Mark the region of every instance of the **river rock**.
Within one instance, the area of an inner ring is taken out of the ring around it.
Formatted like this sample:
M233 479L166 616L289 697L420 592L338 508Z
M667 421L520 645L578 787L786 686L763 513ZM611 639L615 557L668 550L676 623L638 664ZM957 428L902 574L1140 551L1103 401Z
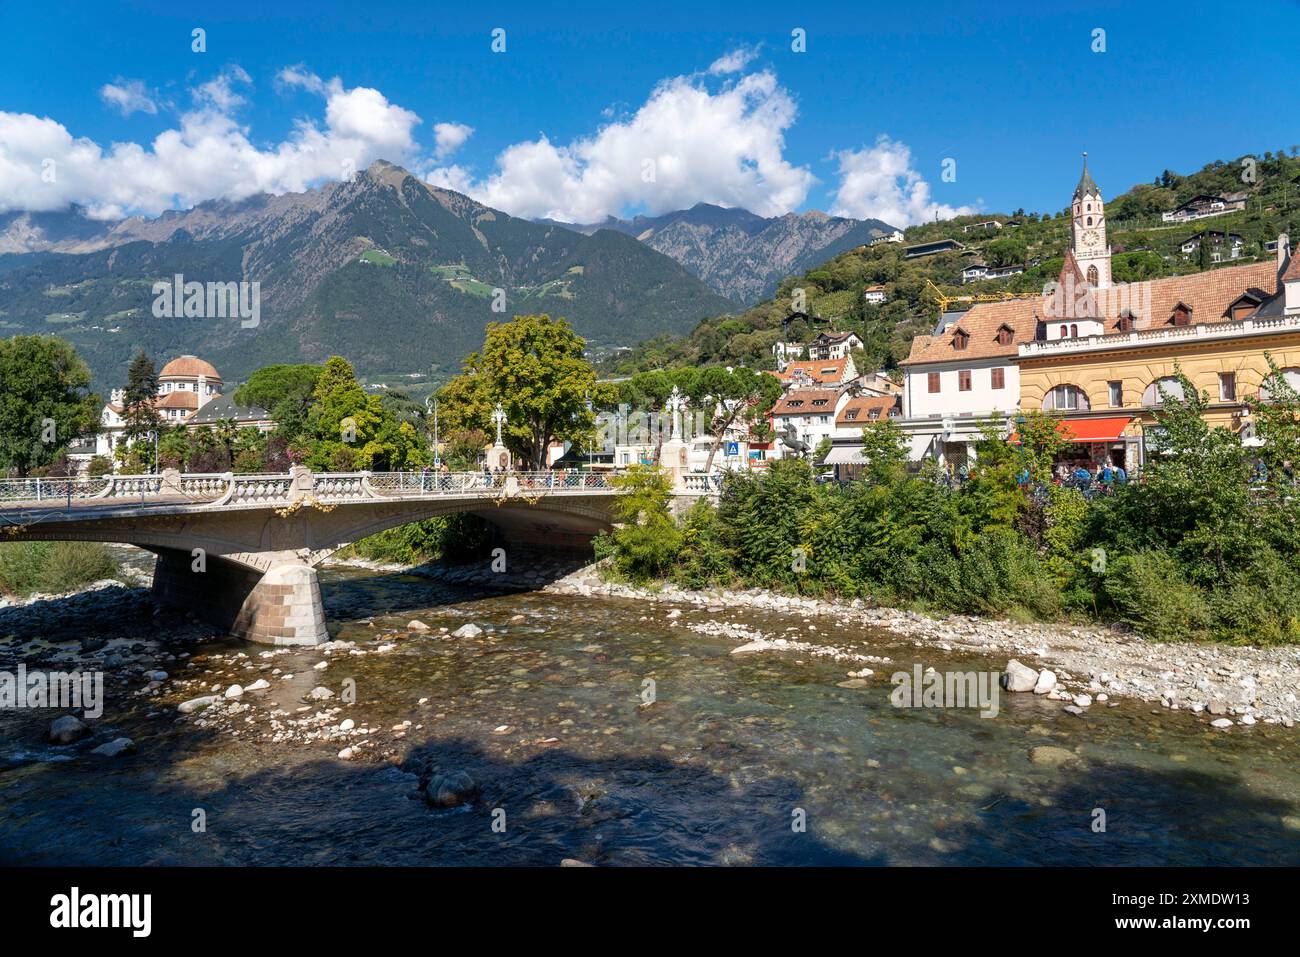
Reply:
M50 725L47 733L48 741L57 744L69 744L89 734L90 730L89 726L73 715L65 715L53 720Z
M463 771L456 771L443 775L434 775L427 784L425 790L426 798L430 804L440 807L454 807L471 801L479 794L479 786L469 774Z
M216 695L207 695L191 699L184 702L178 706L178 710L182 713L188 714L208 707L215 703L218 699Z
M1022 664L1017 659L1011 659L1007 664L1002 679L1002 685L1005 690L1012 692L1028 692L1033 691L1038 681L1038 672Z
M1078 694L1073 699L1073 703L1080 708L1085 708L1090 707L1093 702L1092 696L1085 694Z
M1207 709L1210 714L1218 716L1227 714L1228 710L1228 705L1223 699L1212 699L1208 704Z
M430 630L430 626L423 622L422 621L413 619L409 621L406 626L408 630L421 632Z
M244 688L238 684L233 684L224 691L224 697L228 699L235 699L241 697L244 693Z
M326 700L333 697L334 693L329 689L323 686L318 686L312 689L308 696L313 700Z
M472 623L467 623L450 634L451 638L473 638L482 634L482 629L478 626Z
M561 860L560 867L590 868L596 865L576 859L570 858L566 858Z
M1029 756L1032 763L1045 766L1058 767L1068 763L1076 762L1080 759L1074 752L1061 747L1046 745L1031 748Z
M1049 693L1055 689L1057 680L1054 672L1044 669L1039 672L1032 692L1037 695L1044 695Z
M1211 721L1211 726L1215 728L1224 729L1232 727L1234 723L1231 719L1224 717Z
M110 758L135 751L135 745L131 738L119 737L96 748L91 753Z
M264 690L270 687L270 684L264 679L259 679L244 688L244 691L257 691Z
M355 727L355 723L353 719L348 718L343 720L340 724L339 727L341 731L350 731Z

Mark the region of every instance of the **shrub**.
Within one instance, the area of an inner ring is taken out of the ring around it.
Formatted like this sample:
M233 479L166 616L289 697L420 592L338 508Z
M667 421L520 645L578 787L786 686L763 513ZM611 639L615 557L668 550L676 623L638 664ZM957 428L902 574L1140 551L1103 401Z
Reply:
M1168 550L1148 549L1129 555L1121 555L1111 560L1103 579L1104 587L1120 618L1147 636L1162 641L1200 640L1209 637L1212 623L1211 610L1203 594L1183 576L1178 562Z
M0 544L0 592L21 597L34 593L64 593L98 580L114 576L118 570L118 564L104 544L92 542L18 542Z

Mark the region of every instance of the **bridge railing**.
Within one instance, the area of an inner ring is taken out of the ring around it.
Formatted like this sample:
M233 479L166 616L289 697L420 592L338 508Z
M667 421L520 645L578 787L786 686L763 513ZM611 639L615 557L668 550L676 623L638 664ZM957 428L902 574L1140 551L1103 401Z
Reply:
M74 500L128 501L177 500L199 504L228 505L288 504L307 495L324 502L358 501L375 498L515 494L539 495L560 492L613 491L610 473L569 470L498 473L411 471L385 472L315 473L297 469L288 474L179 473L172 471L150 475L109 475L93 478L48 478L0 479L0 503L70 503ZM687 476L687 491L698 493L714 490L707 476Z
M613 488L609 474L572 471L545 471L501 473L463 472L452 473L399 471L369 473L366 482L372 492L381 497L421 495L460 494L498 490L515 487L524 492L542 492L574 490L609 490Z
M703 494L714 495L721 491L723 476L718 473L709 474L703 473L688 473L681 476L681 487L684 492L690 494Z
M111 485L111 478L106 476L91 478L38 478L0 479L0 502L25 501L37 502L92 498L102 496Z

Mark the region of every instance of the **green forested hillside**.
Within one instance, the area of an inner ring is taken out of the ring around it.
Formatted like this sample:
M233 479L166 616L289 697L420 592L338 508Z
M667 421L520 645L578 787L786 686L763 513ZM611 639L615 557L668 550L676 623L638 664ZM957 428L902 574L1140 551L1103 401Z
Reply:
M684 338L660 337L605 361L602 371L613 376L671 365L723 362L772 367L771 346L783 337L782 324L791 314L797 290L803 290L810 319L791 322L788 337L802 341L822 327L857 331L867 345L865 361L871 368L891 368L908 353L912 337L933 327L939 311L925 284L928 279L950 295L1034 291L1058 277L1069 241L1070 223L1068 205L1057 211L986 213L907 228L904 243L855 248L783 282L774 297L740 313L712 316ZM1192 272L1274 256L1263 245L1283 232L1300 237L1300 146L1261 154L1253 165L1218 160L1185 177L1168 171L1115 197L1101 184L1106 201L1114 280L1123 282ZM1181 224L1163 223L1161 216L1197 194L1249 193L1246 210ZM1184 240L1205 229L1239 234L1246 242L1241 259L1212 263L1207 245L1190 257L1179 250ZM1027 271L1007 279L960 283L963 268L977 262L993 265L1024 264ZM966 249L906 261L903 246L944 238L957 239ZM878 283L884 285L889 301L880 307L863 302L863 290ZM961 227L993 219L1020 225L967 233ZM1061 189L1067 204L1074 186L1073 180Z

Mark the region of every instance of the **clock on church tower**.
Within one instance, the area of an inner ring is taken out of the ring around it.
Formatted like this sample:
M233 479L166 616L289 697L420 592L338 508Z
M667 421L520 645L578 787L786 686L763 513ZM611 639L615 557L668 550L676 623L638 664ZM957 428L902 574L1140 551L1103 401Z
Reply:
M1104 200L1088 169L1085 151L1082 176L1074 192L1071 209L1072 215L1072 229L1071 248L1085 278L1094 288L1105 288L1111 285L1110 253L1106 235Z

